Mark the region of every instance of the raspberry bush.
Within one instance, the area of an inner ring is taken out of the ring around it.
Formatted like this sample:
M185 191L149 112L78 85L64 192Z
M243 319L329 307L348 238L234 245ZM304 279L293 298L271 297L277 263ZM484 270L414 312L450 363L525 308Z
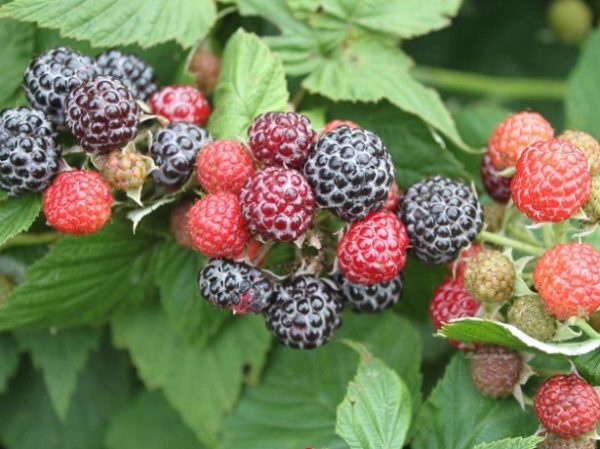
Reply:
M72 1L8 0L0 3L0 38L3 45L0 90L0 449L294 449L525 449L597 447L600 412L600 110L600 32L592 29L600 13L596 0L487 1L471 0L198 0L183 2L152 0Z

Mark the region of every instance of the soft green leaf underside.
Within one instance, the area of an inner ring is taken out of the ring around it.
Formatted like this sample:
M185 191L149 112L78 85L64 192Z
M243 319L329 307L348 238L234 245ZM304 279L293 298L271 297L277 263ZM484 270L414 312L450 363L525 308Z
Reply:
M39 214L41 206L41 197L38 195L29 195L19 198L8 198L0 199L0 231L0 246L6 242L10 238L23 231L28 229Z
M411 403L410 392L398 375L383 362L368 353L363 355L356 376L349 384L345 398L337 408L336 433L344 439L351 449L390 448L401 448L404 444L411 420Z
M248 127L257 115L264 112L286 110L288 98L287 85L282 63L279 57L273 54L265 44L255 35L239 30L230 38L224 51L222 68L214 96L215 109L210 118L208 128L213 136L220 138L244 138Z
M0 336L0 393L3 393L6 389L9 380L16 370L19 362L19 354L16 343L10 334L5 333Z
M40 26L59 30L63 36L90 41L93 46L121 46L131 44L137 44L145 48L173 39L185 47L192 47L198 40L206 35L216 19L216 8L213 0L52 0L16 0L3 6L0 10L0 17L10 17L29 22L35 22Z
M532 350L549 354L571 356L584 355L600 348L600 339L594 339L581 342L569 343L544 343L533 338L511 325L477 318L466 318L453 321L447 324L440 330L440 334L450 339L468 342L475 342L493 344L509 347L518 350Z

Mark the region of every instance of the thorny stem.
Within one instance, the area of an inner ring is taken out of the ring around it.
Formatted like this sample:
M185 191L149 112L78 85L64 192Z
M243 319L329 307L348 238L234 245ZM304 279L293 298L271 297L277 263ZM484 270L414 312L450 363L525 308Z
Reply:
M590 337L594 339L600 339L600 333L598 333L588 322L581 318L573 318L569 321L571 322L578 327L586 334Z
M566 83L560 80L527 78L500 77L469 73L439 68L419 66L412 70L417 79L432 86L443 90L464 92L474 94L485 95L507 99L541 99L560 100L564 98L566 93Z
M544 252L544 248L536 246L517 240L501 235L492 233L487 231L483 231L478 235L478 239L483 242L493 243L498 245L510 247L516 250L522 251L522 252L536 256L540 255Z
M61 233L53 231L49 231L47 232L39 233L35 234L31 233L26 233L18 235L12 238L2 245L0 249L5 249L10 247L21 246L44 245L55 241L62 237Z

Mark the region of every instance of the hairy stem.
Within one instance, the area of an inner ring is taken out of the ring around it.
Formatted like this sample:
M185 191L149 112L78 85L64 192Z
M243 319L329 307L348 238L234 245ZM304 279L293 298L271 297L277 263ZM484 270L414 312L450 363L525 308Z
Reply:
M61 233L54 231L47 231L49 232L37 233L24 233L16 236L7 241L4 245L2 245L1 249L5 249L10 247L23 246L44 245L55 241L62 237Z
M581 318L572 318L569 322L580 328L585 334L594 339L600 339L600 333L598 333L588 322Z
M528 78L512 78L483 75L439 68L418 66L413 71L415 77L425 83L440 89L480 95L486 95L508 99L541 99L562 100L566 92L566 83L559 80Z
M523 252L529 254L536 256L540 255L544 252L544 248L537 246L507 237L502 235L496 234L487 231L483 231L478 235L478 240L485 242L491 243L512 248Z

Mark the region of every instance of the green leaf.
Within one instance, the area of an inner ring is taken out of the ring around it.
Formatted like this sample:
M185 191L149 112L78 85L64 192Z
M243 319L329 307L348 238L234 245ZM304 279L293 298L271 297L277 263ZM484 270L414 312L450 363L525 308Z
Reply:
M225 420L222 449L296 449L300 447L326 447L330 449L348 448L334 432L336 420L336 408L344 398L348 383L356 373L357 355L345 345L339 343L339 338L348 338L363 344L402 378L411 394L414 410L419 402L421 376L419 371L421 352L421 342L418 334L407 320L390 313L378 315L347 315L336 339L320 349L308 351L296 351L276 345L260 387L247 389L234 413Z
M397 373L388 367L385 363L371 355L363 346L360 350L361 359L356 376L349 384L345 398L337 408L336 433L341 436L352 449L389 448L399 448L403 447L410 424L411 418L411 405L410 392Z
M182 247L173 241L162 246L158 254L156 269L156 279L160 288L162 306L177 331L192 344L199 346L204 346L210 337L216 333L231 314L230 312L218 309L208 303L200 296L197 281L198 270L204 265L203 257L199 253Z
M0 307L0 329L10 329L25 326L66 326L93 322L104 319L118 307L136 302L145 297L152 280L151 264L155 242L151 236L138 233L134 239L126 223L116 222L97 233L83 237L66 237L55 244L47 255L29 267L24 283L15 288Z
M539 443L544 439L538 436L532 436L525 438L509 438L497 441L490 443L483 443L478 445L473 449L535 449Z
M412 449L471 449L477 444L506 438L516 435L526 435L534 433L538 425L531 410L525 411L520 408L516 400L512 399L498 400L482 396L472 385L468 359L462 354L457 354L448 365L446 372L425 403L418 420L416 436L411 445Z
M0 16L11 17L24 21L37 23L41 27L58 29L63 36L90 41L93 46L120 46L135 43L145 48L174 39L184 47L191 47L208 33L216 19L216 8L213 0L182 0L165 2L161 0L55 0L51 2L44 0L16 0L3 6L0 10Z
M219 333L212 344L202 349L189 344L179 336L164 313L159 308L147 308L130 315L122 315L113 321L113 336L116 345L129 351L140 376L148 388L161 388L169 402L181 415L185 423L193 429L199 439L207 445L214 445L221 427L224 414L233 408L241 391L245 373L255 379L262 367L270 342L262 317L239 317L234 320Z
M595 30L586 41L577 63L569 77L567 95L565 100L566 120L569 127L577 128L590 133L600 139L600 93L597 88L597 81L600 76L600 68L597 62L600 57L600 30Z
M16 343L10 334L5 333L0 336L0 393L3 393L6 389L9 379L15 372L19 364L19 354Z
M22 84L23 73L31 58L34 50L34 27L28 24L24 24L13 20L4 19L0 21L0 41L3 45L0 49L0 59L3 63L0 73L0 108L15 106L10 101Z
M19 198L8 198L0 201L0 223L3 223L0 227L0 246L5 243L8 239L29 228L32 224L39 214L41 206L41 197L38 195L29 195Z
M448 26L450 22L450 17L455 16L463 0L440 1L436 0L373 0L356 2L356 0L322 0L324 10L343 21L357 25L375 33L386 33L403 38L409 38L424 34Z
M600 347L600 339L592 339L580 342L572 342L550 343L541 342L531 337L512 325L478 318L466 318L453 321L443 326L439 333L444 337L465 342L475 342L500 345L512 348L516 350L540 352L548 354L571 356L583 355L596 350Z
M272 53L266 45L255 35L239 30L229 40L224 51L221 72L214 96L215 109L210 118L208 129L216 138L241 138L245 135L248 126L258 114L270 111L287 109L288 94L284 70L280 58Z
M439 174L454 177L470 177L460 162L456 160L453 154L445 148L441 147L439 142L435 139L430 128L416 116L406 113L386 102L375 105L363 105L359 107L349 104L339 104L332 107L329 114L330 119L346 119L354 121L361 126L374 132L381 138L391 154L396 168L396 178L400 185L406 187L425 176Z
M4 444L12 449L103 449L103 438L109 417L127 401L131 385L127 360L124 356L105 346L101 351L93 354L82 374L70 408L65 421L61 422L55 413L40 374L28 366L21 370L10 386L8 392L0 398L0 436Z
M168 403L160 391L149 392L144 390L130 404L112 418L105 440L107 449L133 449L137 448L152 449L201 449L202 447L191 430L184 425L177 413Z
M21 350L29 352L35 367L41 369L52 404L59 418L65 421L71 400L76 388L79 376L85 365L91 351L97 350L100 343L100 331L90 328L78 328L53 332L48 330L30 331L23 331L16 333L17 342Z
M581 375L593 385L600 385L600 351L595 351L595 352L574 358L573 362Z

